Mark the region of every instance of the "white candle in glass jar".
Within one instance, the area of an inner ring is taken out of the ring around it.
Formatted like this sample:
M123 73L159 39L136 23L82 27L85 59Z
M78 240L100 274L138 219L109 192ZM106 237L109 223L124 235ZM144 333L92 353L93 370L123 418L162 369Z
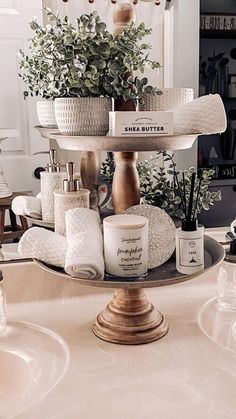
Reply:
M135 277L147 274L148 256L148 220L146 217L126 214L121 214L108 217L104 219L104 251L106 271L109 274L122 277Z

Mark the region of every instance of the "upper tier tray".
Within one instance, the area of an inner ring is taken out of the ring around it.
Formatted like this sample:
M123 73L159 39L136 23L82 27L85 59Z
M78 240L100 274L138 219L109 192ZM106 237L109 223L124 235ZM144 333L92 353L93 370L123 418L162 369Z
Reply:
M89 280L77 278L74 278L67 274L65 272L62 268L55 267L35 259L35 262L42 268L47 271L71 280L75 280L79 284L90 285L90 286L119 289L120 288L146 288L164 286L184 282L196 277L218 265L224 257L225 253L223 247L215 240L205 235L204 242L204 255L205 267L204 271L189 275L183 275L176 271L176 266L175 259L172 257L162 265L156 268L149 270L147 277L133 278L121 278L114 276L106 275L104 280Z
M66 136L53 132L51 132L49 137L56 140L60 149L79 151L112 151L116 152L121 151L125 152L146 151L153 151L176 150L187 149L192 147L196 138L199 134L164 136L152 136L148 137L134 136L127 137L95 136Z
M60 134L59 130L55 128L46 128L39 125L35 126L34 128L38 130L42 138L49 139L53 139L52 136L54 134Z

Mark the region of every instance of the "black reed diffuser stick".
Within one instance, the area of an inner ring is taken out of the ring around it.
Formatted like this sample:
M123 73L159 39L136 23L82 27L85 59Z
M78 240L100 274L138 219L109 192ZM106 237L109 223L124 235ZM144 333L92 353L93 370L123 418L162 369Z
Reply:
M195 184L196 173L194 171L192 174L191 181L190 194L188 208L187 221L191 221L192 215L193 203L193 199Z
M178 177L178 173L177 175L176 171L174 167L174 186L176 181L176 183L177 187L181 201L181 204L184 212L186 212L186 210L183 205L184 202L183 193L181 189Z
M182 175L183 181L183 201L181 195L181 193L180 195L181 201L182 199L182 204L183 210L185 217L186 220L187 216L187 211L186 196L185 178L185 174L183 171ZM180 189L179 188L179 193L180 193Z
M200 191L203 178L203 172L201 169L199 176L199 182L198 186L196 199L195 202L195 206L193 214L194 218L197 218L197 209L199 208L197 208L199 196Z

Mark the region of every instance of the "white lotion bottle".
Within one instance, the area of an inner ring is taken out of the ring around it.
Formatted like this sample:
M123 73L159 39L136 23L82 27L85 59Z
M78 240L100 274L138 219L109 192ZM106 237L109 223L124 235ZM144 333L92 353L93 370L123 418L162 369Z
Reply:
M42 213L42 220L47 222L54 223L54 196L53 194L55 190L62 188L63 182L64 177L65 179L65 172L60 172L61 165L57 161L57 152L54 148L49 151L49 155L50 163L46 167L46 171L40 173L41 185L41 191Z
M176 230L176 268L178 272L189 275L194 274L203 270L204 268L204 227L198 227L197 220L182 220L182 227Z
M90 190L88 189L80 188L79 179L74 178L74 162L68 162L66 165L67 175L67 179L64 179L63 184L63 189L56 190L54 193L54 212L55 228L55 232L61 235L66 235L66 211L77 208L81 207L85 208L89 208L89 200Z

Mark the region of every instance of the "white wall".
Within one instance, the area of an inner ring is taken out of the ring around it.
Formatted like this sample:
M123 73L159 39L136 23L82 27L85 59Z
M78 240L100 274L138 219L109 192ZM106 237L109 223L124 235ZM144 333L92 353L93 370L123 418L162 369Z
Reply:
M190 87L194 89L196 98L198 95L199 66L199 31L200 9L200 0L172 0L166 16L168 28L165 32L166 37L165 42L165 56L168 58L166 62L171 68L167 68L167 75L165 78L165 87ZM192 149L176 152L176 159L180 169L186 168L193 165L197 166L197 141Z
M19 130L19 136L15 138L10 138L4 141L1 147L3 151L0 156L0 165L3 169L10 188L14 191L33 191L35 194L39 189L39 181L33 176L33 172L36 167L45 165L46 161L45 156L33 156L34 152L48 149L48 143L41 139L39 133L33 128L38 122L36 114L36 100L30 98L26 102L23 98L24 85L18 77L19 69L17 54L20 48L27 52L28 44L28 39L33 35L28 23L32 20L32 16L37 16L38 22L42 21L42 0L29 1L25 0L0 0L0 128L13 128Z

